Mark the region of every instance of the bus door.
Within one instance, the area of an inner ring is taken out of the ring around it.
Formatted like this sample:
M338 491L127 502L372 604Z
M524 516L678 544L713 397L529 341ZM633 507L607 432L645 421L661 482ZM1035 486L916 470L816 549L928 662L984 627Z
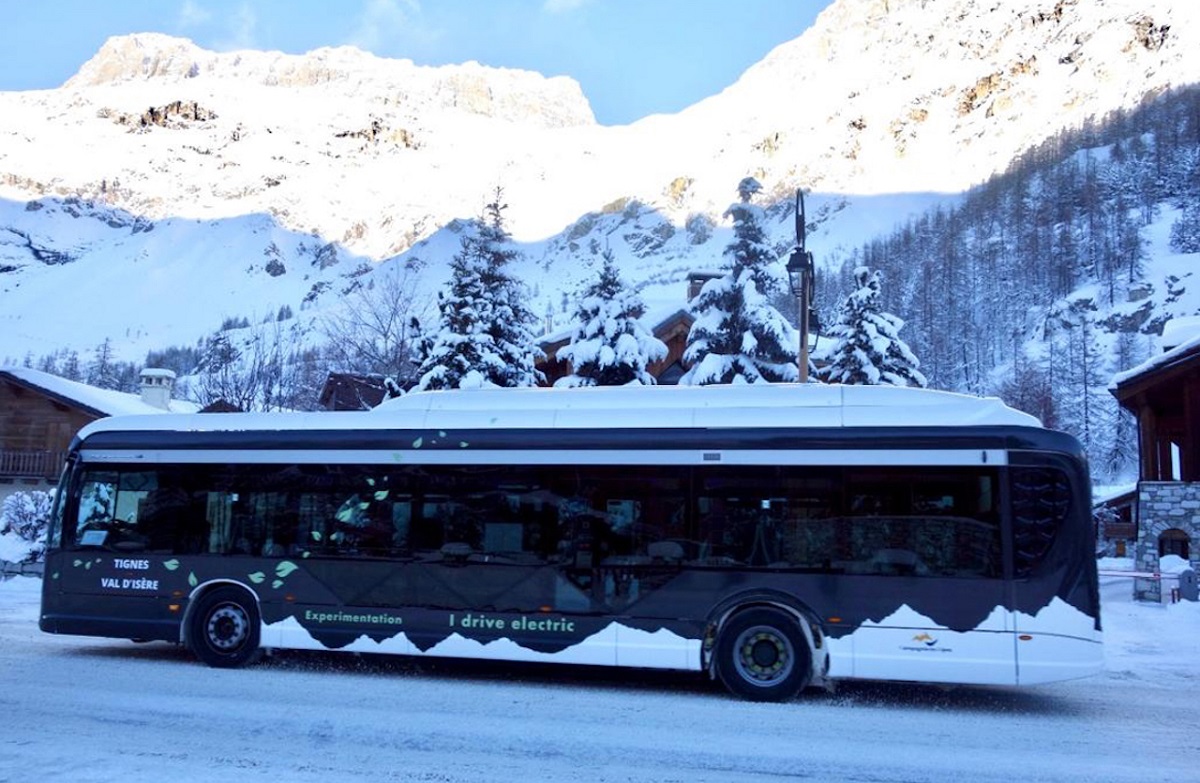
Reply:
M81 476L79 501L74 510L74 519L65 519L62 540L66 548L46 570L58 580L64 623L77 625L71 632L149 639L178 639L178 618L169 607L179 601L171 597L172 580L164 565L173 551L173 532L180 519L188 516L191 506L189 495L179 489L161 485L155 470L86 469Z

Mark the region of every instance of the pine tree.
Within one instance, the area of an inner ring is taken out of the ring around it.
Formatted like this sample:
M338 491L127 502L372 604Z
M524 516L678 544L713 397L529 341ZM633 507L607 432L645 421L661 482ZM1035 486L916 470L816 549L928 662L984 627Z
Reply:
M1169 241L1171 250L1177 253L1193 253L1200 252L1200 202L1190 202L1183 210L1171 227Z
M65 354L61 372L61 376L69 380L78 381L82 381L83 377L78 352L71 350Z
M1024 350L1018 350L1015 355L1011 372L1001 380L995 392L1007 405L1037 417L1045 427L1056 428L1058 417L1055 392L1051 385L1051 375L1046 366L1035 358L1028 357Z
M647 370L647 364L667 357L667 347L640 322L644 307L638 295L624 287L611 251L606 250L603 255L604 263L598 280L590 284L581 294L575 317L576 327L570 344L559 351L558 356L572 364L573 373L558 380L555 387L614 386L635 384L652 385L657 381Z
M115 390L119 388L119 380L117 376L117 369L113 355L112 344L110 338L106 338L95 350L95 358L89 366L86 382L90 385L105 389Z
M460 250L451 261L451 279L448 292L438 293L439 329L435 335L418 338L421 354L418 389L433 390L460 388L533 386L544 377L534 366L539 354L532 329L536 319L523 303L528 297L524 286L505 269L517 255L503 226L502 190L498 188L495 199L486 206L484 219L476 221L466 229L460 242Z
M898 334L904 323L900 318L882 311L880 301L881 287L880 272L871 272L866 266L855 269L856 290L848 296L842 306L838 321L829 331L834 343L827 356L830 362L825 372L825 380L832 383L866 385L925 386L927 381L918 368L920 363Z
M740 201L731 205L725 214L733 219L734 238L723 253L733 262L729 274L707 282L690 307L695 318L683 358L692 366L679 380L680 385L696 385L793 381L797 380L798 332L770 302L769 297L783 286L786 274L765 238L762 226L765 217L762 209L749 201L762 188L753 177L746 177L738 185Z

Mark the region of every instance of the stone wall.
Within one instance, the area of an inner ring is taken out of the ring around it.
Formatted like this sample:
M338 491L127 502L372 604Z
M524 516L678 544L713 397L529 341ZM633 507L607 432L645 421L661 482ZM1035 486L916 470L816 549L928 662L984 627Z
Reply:
M44 572L44 563L40 562L32 563L11 563L0 559L0 579L6 579L10 577L19 575L32 576L42 576Z
M1191 567L1200 571L1200 483L1170 482L1142 482L1139 486L1138 513L1138 538L1135 550L1136 569L1143 572L1157 572L1159 568L1159 538L1164 531L1178 528L1189 535L1189 558ZM1161 601L1161 580L1135 578L1134 597L1139 600Z

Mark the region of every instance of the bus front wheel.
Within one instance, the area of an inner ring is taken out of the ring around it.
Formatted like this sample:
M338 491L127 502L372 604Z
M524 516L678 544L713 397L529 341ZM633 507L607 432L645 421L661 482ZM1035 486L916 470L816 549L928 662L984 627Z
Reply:
M756 701L779 701L793 698L808 684L811 674L811 655L808 644L796 621L786 613L774 609L758 608L744 611L733 616L721 631L716 650L717 674L727 689L737 696Z
M254 660L259 655L260 620L255 598L243 589L232 587L221 587L204 594L199 600L191 616L188 638L189 645L197 657L208 666L226 668L238 667Z

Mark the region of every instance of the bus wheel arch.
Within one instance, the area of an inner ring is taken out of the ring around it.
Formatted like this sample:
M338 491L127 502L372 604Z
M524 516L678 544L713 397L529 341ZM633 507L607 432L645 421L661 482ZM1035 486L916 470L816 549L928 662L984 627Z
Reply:
M756 602L737 606L726 612L715 625L709 670L733 694L753 701L781 701L793 698L823 675L826 668L824 644L818 627L808 614L790 605L768 602Z
M252 590L235 582L217 582L200 588L193 594L183 626L185 643L203 663L216 668L234 668L253 662L261 653L261 615L257 597Z

